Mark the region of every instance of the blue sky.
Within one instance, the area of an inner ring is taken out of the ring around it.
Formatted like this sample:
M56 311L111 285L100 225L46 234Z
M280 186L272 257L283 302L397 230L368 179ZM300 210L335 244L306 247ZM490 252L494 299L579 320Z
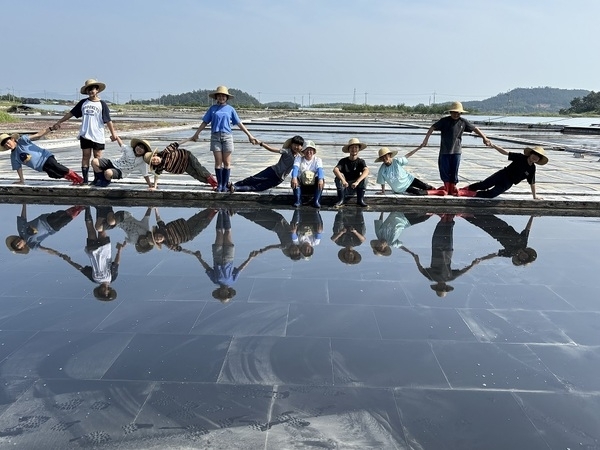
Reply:
M547 87L600 90L597 23L600 12L600 1L594 0L422 0L277 0L232 0L220 2L199 0L107 0L91 3L72 0L11 0L2 6L5 27L0 46L11 61L0 76L0 95L10 91L22 97L44 92L74 96L86 78L96 78L108 84L102 98L121 102L201 89L213 89L220 84L248 92L263 101L291 101L306 104L337 101L376 104L421 103L484 99L518 87Z

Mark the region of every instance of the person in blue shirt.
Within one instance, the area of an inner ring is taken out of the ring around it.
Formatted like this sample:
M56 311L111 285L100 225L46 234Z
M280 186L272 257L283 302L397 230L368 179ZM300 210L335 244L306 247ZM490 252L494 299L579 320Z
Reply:
M214 93L209 94L209 97L216 100L216 104L212 105L206 112L203 117L200 125L195 133L189 140L197 141L199 135L210 123L211 127L211 134L210 149L213 154L215 163L215 173L217 180L216 192L227 192L230 177L231 155L234 149L232 129L232 125L235 125L246 134L250 142L254 145L258 145L258 140L249 132L240 119L235 109L231 106L227 104L228 100L233 97L225 86L218 86Z
M20 180L14 184L24 184L24 178L22 166L25 165L39 172L46 172L50 178L59 179L65 178L75 185L83 184L83 178L72 170L57 162L54 156L50 151L38 146L32 142L41 138L51 131L51 128L47 128L32 135L4 134L0 134L0 147L4 150L11 150L11 161L12 169L17 171Z

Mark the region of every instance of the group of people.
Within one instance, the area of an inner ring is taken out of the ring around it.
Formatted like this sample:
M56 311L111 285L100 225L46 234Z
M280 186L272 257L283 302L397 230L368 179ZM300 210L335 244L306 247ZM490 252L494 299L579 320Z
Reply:
M0 134L0 148L11 151L11 166L19 175L19 183L24 183L22 165L45 172L52 178L64 178L76 184L88 184L90 163L94 177L92 184L98 187L107 187L112 180L124 178L134 171L140 172L150 189L157 189L158 175L164 172L176 174L186 173L200 181L211 185L216 192L235 192L262 191L278 186L290 174L295 208L308 203L320 209L325 180L324 168L315 143L297 135L285 141L280 149L255 138L242 122L235 109L227 103L233 96L225 86L220 86L209 95L215 102L204 114L201 124L190 138L172 143L161 151L153 150L149 142L142 139L132 139L129 145L124 145L112 122L108 106L98 95L107 85L94 79L88 79L80 89L81 94L88 95L52 126L33 135ZM538 146L525 148L523 153L509 152L489 140L482 131L461 116L465 111L460 102L454 102L448 110L449 114L432 124L420 146L402 156L396 157L397 151L384 147L379 150L375 163L381 163L377 176L377 184L382 185L379 194L385 193L386 184L396 193L408 193L416 195L447 195L488 198L496 197L524 179L528 181L534 199L538 198L535 187L536 165L545 165L548 161L544 149ZM349 155L339 160L333 170L337 195L334 207L341 207L355 194L357 206L366 207L365 193L370 172L365 160L358 156L368 146L357 138L351 138L341 151ZM462 136L464 132L471 132L481 137L485 145L508 157L510 164L484 180L459 189L457 183L462 150ZM72 117L82 118L79 137L82 152L81 175L57 162L51 152L36 145L34 141L59 128ZM246 134L250 143L280 154L278 162L254 175L239 181L231 182L231 167L234 145L232 126L236 126ZM440 132L441 140L438 161L439 174L443 185L437 188L404 170L409 158L426 145L434 131ZM200 133L210 125L210 150L213 154L215 177L210 173L190 151L179 147L185 142L198 140ZM119 143L122 153L119 159L102 158L105 145L104 126L109 128L111 141Z

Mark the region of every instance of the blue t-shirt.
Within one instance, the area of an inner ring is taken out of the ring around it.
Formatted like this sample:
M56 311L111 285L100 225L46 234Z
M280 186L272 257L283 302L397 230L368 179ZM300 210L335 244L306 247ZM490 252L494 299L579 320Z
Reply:
M236 111L232 106L227 104L223 105L212 105L207 111L203 117L203 122L211 125L211 132L214 133L222 132L227 133L232 133L231 125L238 125L241 121Z
M23 164L39 172L43 172L43 167L49 157L53 156L51 152L32 143L29 137L25 135L20 137L17 141L16 146L11 152L11 163L13 171L22 168ZM28 155L32 158L27 162L23 163L20 155Z
M411 185L415 178L414 176L406 171L403 166L409 163L407 157L400 157L392 159L392 164L389 166L382 164L378 172L377 183L383 186L386 182L390 186L395 193L403 193Z

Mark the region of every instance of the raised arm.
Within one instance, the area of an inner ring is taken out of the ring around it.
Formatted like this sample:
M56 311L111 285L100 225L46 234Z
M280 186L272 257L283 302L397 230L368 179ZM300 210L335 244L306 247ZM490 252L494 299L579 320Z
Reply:
M242 122L239 122L237 125L247 136L249 140L253 145L257 145L259 141L252 135Z
M510 153L503 148L497 145L490 142L490 147L495 149L496 150L500 153L506 156Z
M33 141L37 140L43 137L47 134L54 130L50 126L49 128L45 128L42 130L41 130L34 134L28 136L31 141Z
M433 132L434 131L435 131L434 125L432 125L428 130L421 145L418 147L420 148L424 147L428 145L428 141Z
M51 127L50 127L53 131L56 130L60 129L60 124L68 120L73 117L74 117L72 113L70 112L68 112Z
M478 127L474 127L474 128L473 132L482 138L484 145L489 146L487 147L491 146L491 142L486 136Z
M262 142L258 142L258 145L263 148L271 152L278 153L279 153L280 150L277 148L273 147L266 143L261 141Z

